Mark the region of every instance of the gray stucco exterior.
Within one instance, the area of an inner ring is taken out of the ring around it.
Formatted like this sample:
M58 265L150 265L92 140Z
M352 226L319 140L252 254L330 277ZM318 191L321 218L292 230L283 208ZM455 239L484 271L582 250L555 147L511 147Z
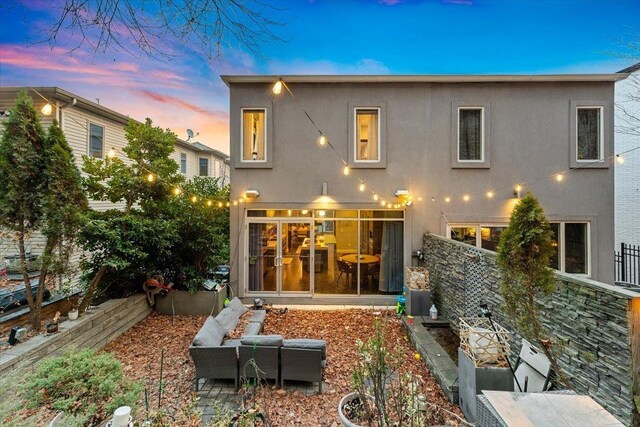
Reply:
M405 265L416 263L412 253L422 246L424 232L447 235L447 224L506 224L515 201L512 188L520 182L538 198L550 220L589 222L590 257L590 278L608 283L613 281L614 209L613 124L614 81L626 77L621 74L589 76L482 76L446 77L354 76L282 77L295 96L344 159L348 159L352 124L350 120L353 105L379 106L383 109L381 138L385 167L353 169L363 180L388 199L399 189L408 189L415 203L405 209L404 248ZM246 257L244 229L245 209L380 208L368 192L359 192L356 181L341 174L342 165L330 150L317 144L318 134L293 97L284 90L277 96L270 91L276 76L222 76L230 88L230 129L232 200L237 200L249 189L259 190L260 196L252 201L231 207L231 246L232 280L242 296L245 284L242 265ZM476 167L458 167L452 159L455 105L486 105L486 158L491 160ZM555 182L554 174L571 168L575 161L571 156L574 150L575 105L597 105L603 108L604 162L593 165L585 165L564 175L563 182ZM244 167L240 161L241 108L267 107L268 165ZM327 182L328 199L320 199L322 182ZM485 196L488 190L496 192L492 199ZM469 201L462 201L465 194L471 196Z

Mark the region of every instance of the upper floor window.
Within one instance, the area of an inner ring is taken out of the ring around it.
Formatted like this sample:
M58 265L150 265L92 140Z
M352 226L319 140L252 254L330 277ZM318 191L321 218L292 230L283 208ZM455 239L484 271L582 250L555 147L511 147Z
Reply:
M180 153L180 173L185 174L187 173L187 154L185 153Z
M355 152L356 154L355 161L360 162L378 162L380 159L380 143L379 108L355 108Z
M251 161L262 162L266 161L266 109L242 109L242 161Z
M460 107L458 110L458 162L482 162L484 159L484 107Z
M88 156L96 158L103 158L104 144L104 127L93 123L89 123L89 133Z
M199 176L208 176L209 172L209 160L206 158L199 158Z
M602 107L595 107L591 106L583 107L577 107L576 116L576 160L580 162L599 161L603 160L603 149L602 145L603 141Z

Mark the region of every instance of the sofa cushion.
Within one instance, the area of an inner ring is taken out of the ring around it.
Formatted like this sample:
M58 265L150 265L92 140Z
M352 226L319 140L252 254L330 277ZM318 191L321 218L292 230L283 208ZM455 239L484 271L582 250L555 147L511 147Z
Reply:
M244 330L244 336L259 335L262 328L262 324L258 322L249 322L246 326Z
M251 322L255 322L264 323L266 316L266 310L253 310L250 315L250 317L249 321Z
M322 350L322 359L325 360L326 358L326 340L310 339L284 339L282 346L286 348L316 349Z
M232 332L235 328L239 322L239 318L233 310L229 306L220 312L215 318L218 322L224 329L228 333Z
M238 347L241 343L239 339L227 339L229 340L225 340L222 344L223 347Z
M282 346L283 341L283 337L280 335L246 335L241 338L241 343L244 345L249 345L272 346Z
M209 316L193 340L193 345L196 346L212 347L220 345L225 335L225 329L220 325L216 319L211 316Z
M234 297L229 303L227 307L231 308L236 314L239 318L240 317L249 310L246 306L244 306L238 297Z

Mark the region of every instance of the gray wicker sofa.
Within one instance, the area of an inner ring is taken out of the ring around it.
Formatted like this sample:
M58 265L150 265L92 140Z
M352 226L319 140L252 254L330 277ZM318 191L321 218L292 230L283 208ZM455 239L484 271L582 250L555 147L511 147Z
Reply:
M194 339L189 349L196 368L195 387L198 391L199 379L233 379L237 389L240 378L254 378L271 379L283 385L285 380L310 381L319 383L319 392L322 392L322 375L326 362L326 344L325 340L305 339L285 339L279 335L260 335L266 315L265 310L254 310L250 315L249 321L245 327L241 339L225 339L226 335L235 330L241 316L249 310L235 297L229 305L215 317L208 318Z

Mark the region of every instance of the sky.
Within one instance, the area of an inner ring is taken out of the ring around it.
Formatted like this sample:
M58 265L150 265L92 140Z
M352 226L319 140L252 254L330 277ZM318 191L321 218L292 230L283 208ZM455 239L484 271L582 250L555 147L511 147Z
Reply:
M639 60L629 57L628 43L640 39L640 0L264 0L265 6L256 6L261 15L281 23L271 28L279 39L264 40L255 52L229 40L221 45L220 56L209 60L193 41L167 40L164 46L171 57L150 57L139 52L97 51L86 45L78 47L78 34L62 30L55 44L46 43L46 30L59 18L64 0L9 0L0 4L0 86L57 86L139 120L150 117L156 125L170 129L185 140L188 127L199 134L194 140L229 153L229 93L219 76L224 74L491 74L600 73L615 72Z

